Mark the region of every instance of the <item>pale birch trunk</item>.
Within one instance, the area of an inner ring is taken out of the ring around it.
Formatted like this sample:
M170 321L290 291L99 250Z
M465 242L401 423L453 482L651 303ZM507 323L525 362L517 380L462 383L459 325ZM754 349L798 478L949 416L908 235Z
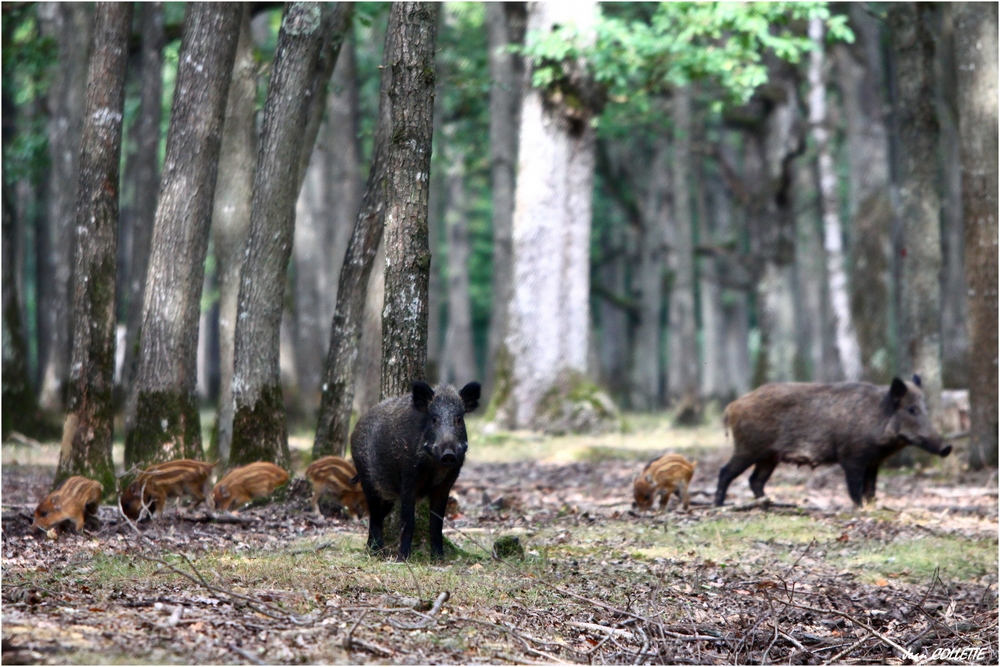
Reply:
M810 56L809 81L810 86L809 103L809 120L817 152L819 191L823 223L824 250L826 255L827 281L836 333L836 346L844 378L848 381L859 381L863 375L860 351L850 309L849 287L844 266L843 233L839 211L840 207L837 195L837 180L831 152L829 132L826 127L827 118L826 107L824 28L823 18L812 18L809 24L809 37L816 46Z

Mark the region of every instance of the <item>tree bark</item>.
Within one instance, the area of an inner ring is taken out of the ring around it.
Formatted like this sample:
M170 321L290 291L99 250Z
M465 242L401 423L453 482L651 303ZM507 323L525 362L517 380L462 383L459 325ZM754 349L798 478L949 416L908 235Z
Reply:
M919 3L898 3L890 8L888 16L897 68L896 79L898 90L894 109L899 125L900 190L903 246L900 255L902 266L899 322L901 359L899 366L903 375L920 374L931 418L937 420L941 413L940 269L941 265L940 220L940 201L937 179L939 125L936 111L933 74L935 53L934 38L929 25L933 8Z
M56 413L62 412L65 406L72 337L72 280L74 237L75 196L79 172L80 144L83 126L88 62L94 27L94 11L84 3L42 3L39 7L43 35L53 38L58 46L58 60L50 86L48 131L50 171L46 197L46 221L40 229L39 248L48 251L38 257L39 306L38 311L40 383L39 404L43 410Z
M393 71L393 86L397 96L391 96L392 139L387 152L385 183L387 194L385 221L385 300L383 319L381 392L383 398L408 393L414 380L425 379L428 310L427 293L431 258L429 250L427 225L434 89L434 51L439 6L419 3L395 3L390 14L390 31L399 31L392 44L400 51L390 53L388 61Z
M167 461L179 458L199 458L203 456L197 392L197 351L201 298L226 101L239 34L240 4L202 4L188 5L159 198L157 205L143 308L138 365L126 404L125 466Z
M212 235L219 282L219 322L220 385L217 417L215 451L224 468L228 463L232 443L234 342L239 290L239 280L249 231L253 181L257 158L258 142L255 119L258 69L254 56L254 46L250 24L250 13L247 3L243 3L242 16L237 48L226 108L213 209Z
M137 10L141 18L142 45L140 74L141 78L140 108L135 130L136 147L129 174L134 192L132 211L131 264L126 284L128 309L127 314L124 357L121 385L127 396L135 371L143 309L143 302L160 181L159 164L160 133L163 101L162 87L163 51L166 43L162 2L138 5Z
M520 118L521 90L524 74L523 58L509 51L509 46L523 44L527 15L525 2L500 3L492 2L486 4L490 76L492 84L490 90L490 140L493 242L492 308L486 358L484 396L492 396L496 373L496 362L505 337L512 289L512 239L511 235L516 179L518 134Z
M330 326L337 300L337 282L360 204L363 184L360 179L360 147L358 143L358 103L352 42L348 42L342 49L325 102L326 118L320 129L296 208L296 222L294 247L295 275L295 363L304 406L310 416L315 414L320 402L323 365L330 333Z
M883 89L885 67L881 49L881 22L858 5L852 4L848 6L851 27L857 37L853 46L841 43L834 47L839 89L843 103L848 165L849 204L848 211L851 222L850 283L864 288L851 290L851 313L858 337L864 380L878 384L888 384L893 374L894 353L890 340L890 317L893 306L891 297L890 236L893 220L890 186L889 137L885 115L886 99Z
M809 82L809 119L817 153L818 190L824 231L824 248L826 260L827 285L836 334L836 348L844 379L851 382L859 381L862 376L861 354L850 308L850 293L845 266L843 244L843 231L839 214L838 187L830 143L830 136L827 126L825 68L825 28L823 18L812 18L809 23L809 36L816 47L810 55Z
M295 206L300 184L299 172L303 148L303 128L308 120L311 86L324 35L321 30L324 12L318 3L289 3L285 8L265 106L253 188L248 245L242 268L235 333L233 390L234 412L229 465L238 465L258 461L269 461L288 469L290 464L284 406L280 380L280 334L287 268L294 236Z
M112 462L114 353L115 347L115 291L118 209L118 190L125 78L133 5L129 3L98 3L95 10L94 47L88 70L84 123L81 137L75 225L77 229L73 289L73 338L68 406L59 461L54 486L73 475L81 475L99 481L107 495L115 491L114 467Z
M448 319L443 350L441 381L461 386L480 377L477 368L473 341L469 270L468 264L471 253L467 221L469 205L467 199L465 179L466 173L464 152L456 144L454 127L445 128L445 142L444 150L448 164L447 181L448 198L444 220L446 231L446 255L448 278Z
M964 261L964 228L962 210L962 169L957 100L953 3L941 3L940 8L940 22L935 75L938 113L941 127L940 139L942 199L941 220L941 252L942 256L941 293L942 387L967 388L969 369L967 323L967 286Z
M965 242L968 285L968 330L970 350L969 380L971 432L969 465L974 468L997 465L998 445L998 293L998 252L997 248L998 170L997 5L985 3L964 3L954 7L961 150L963 170L962 183L963 209L965 216Z
M517 428L536 427L540 400L566 375L586 375L590 330L589 297L589 245L592 189L595 161L595 132L589 121L601 106L581 63L572 63L565 82L581 105L571 109L559 103L559 94L525 85L519 137L519 165L512 232L513 246L513 286L505 348L510 360L510 387L494 393L494 402L501 407L508 425ZM591 3L576 6L535 3L529 7L528 29L548 33L556 25L571 20L584 35L591 31L597 8Z
M664 277L668 255L667 232L672 222L670 209L671 203L670 191L677 174L671 174L669 159L670 140L666 137L658 137L654 142L650 170L644 194L644 205L640 207L642 218L635 249L636 259L631 290L638 303L638 310L633 327L632 343L630 353L630 407L637 410L650 411L662 408L661 387L663 354L661 317L664 303Z
M672 107L674 135L674 146L672 183L673 189L673 220L670 258L673 271L673 281L669 298L669 345L667 393L673 400L695 400L699 393L700 386L695 303L695 288L692 217L689 178L692 166L691 153L691 90L689 85L676 87Z
M405 25L413 7L394 4L390 13L383 58L379 114L366 187L339 279L337 306L331 327L330 344L325 371L317 430L313 448L314 459L326 455L342 455L346 452L352 405L354 401L356 373L363 376L374 361L372 356L365 356L365 364L358 365L360 338L364 325L367 336L373 332L372 304L368 303L369 292L378 293L378 275L373 270L376 253L385 253L382 244L390 188L388 178L390 143L402 133L400 112L395 103L410 94L413 83L408 76L414 63L427 58L426 54L419 56L411 51L404 54L412 44L412 26ZM369 337L363 343L366 347L374 343ZM378 350L382 349L382 336L378 337Z
M363 363L355 363L353 411L359 416L364 414L381 400L380 385L382 345L382 311L384 303L385 248L384 242L380 242L373 260L365 296L361 327L361 339L357 346L358 357ZM350 408L346 414L350 418ZM345 429L343 438L347 438Z

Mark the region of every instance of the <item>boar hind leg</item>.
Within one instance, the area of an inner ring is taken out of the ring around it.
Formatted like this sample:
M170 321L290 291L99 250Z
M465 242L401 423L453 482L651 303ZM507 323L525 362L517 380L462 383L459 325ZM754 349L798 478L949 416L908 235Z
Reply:
M764 486L773 472L779 460L777 455L773 454L758 461L755 466L749 481L750 486L755 498L760 498L764 496Z
M746 470L754 461L743 457L735 456L720 470L717 491L715 497L715 506L723 506L728 487L732 481Z
M864 490L866 474L866 468L861 465L843 465L848 492L854 504L858 506L862 505L864 496Z

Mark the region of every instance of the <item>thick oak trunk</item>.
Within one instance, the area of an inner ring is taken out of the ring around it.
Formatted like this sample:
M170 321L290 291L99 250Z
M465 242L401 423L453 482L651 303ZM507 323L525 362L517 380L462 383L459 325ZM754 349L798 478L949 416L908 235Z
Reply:
M961 148L963 170L962 189L965 224L966 269L968 282L968 329L970 348L969 384L971 416L970 467L997 466L998 444L998 249L998 135L997 40L998 20L997 5L988 3L964 3L954 8Z
M940 219L940 199L937 178L939 126L936 108L933 76L935 55L934 37L930 25L933 9L921 3L899 3L891 7L888 17L896 66L897 95L894 106L899 131L899 186L902 224L901 273L899 285L899 371L907 377L914 373L920 374L928 408L933 419L939 419L941 407L940 271L941 266Z
M138 366L128 396L126 410L125 459L127 466L203 456L197 393L197 349L202 288L226 102L239 33L241 5L205 3L188 5L185 17L185 33L180 56L159 199L157 204L143 307Z
M94 47L88 70L84 123L81 137L75 225L77 230L73 288L73 337L68 405L69 411L65 421L62 444L54 486L73 475L81 475L99 481L107 495L115 491L114 467L112 462L114 353L115 347L115 292L118 210L118 191L126 65L133 7L132 3L98 3L95 10Z
M384 398L409 392L412 381L425 378L427 335L427 292L431 258L429 250L427 222L434 91L434 50L439 6L419 3L395 3L390 14L390 30L399 32L393 43L399 51L390 53L387 62L392 69L394 93L390 113L393 129L386 157L385 185L387 196L385 211L385 301L383 311L381 393Z
M128 278L125 287L128 305L124 357L121 384L127 395L135 371L143 309L143 298L151 249L152 234L156 211L160 177L159 166L159 153L162 107L162 83L163 51L165 44L164 22L162 2L138 5L138 12L141 17L142 44L141 59L141 86L139 115L134 132L136 147L128 176L132 181L134 200L132 208L131 259Z
M239 465L256 461L269 461L286 468L290 465L285 414L280 381L280 334L287 268L294 236L295 203L298 196L305 126L309 119L311 87L324 36L322 29L325 10L317 3L291 3L285 6L264 112L252 195L249 238L242 268L235 333L233 391L234 411L229 465Z

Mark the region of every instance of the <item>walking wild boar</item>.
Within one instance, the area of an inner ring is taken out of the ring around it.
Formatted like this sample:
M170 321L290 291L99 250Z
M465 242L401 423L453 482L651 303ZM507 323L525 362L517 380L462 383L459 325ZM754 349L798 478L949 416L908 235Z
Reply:
M423 381L413 382L411 394L384 400L369 411L359 421L351 438L352 455L369 509L369 526L368 547L374 551L383 551L383 523L397 499L401 500L399 559L406 560L410 554L415 522L415 503L417 498L429 497L431 555L436 558L443 558L442 529L449 493L460 472L468 446L464 415L477 407L480 396L480 385L473 381L457 391L451 385L438 385L435 390Z
M843 468L850 497L856 505L874 500L878 468L883 461L909 444L941 456L948 456L952 449L935 430L929 418L919 376L914 375L912 383L895 378L888 387L862 383L777 383L765 385L739 398L727 407L723 416L724 425L733 432L734 455L720 471L715 504L723 505L729 484L750 466L755 466L749 482L755 498L764 496L764 486L778 462L815 466L838 463Z
M85 525L94 531L101 526L97 517L97 513L103 488L99 482L79 476L74 476L69 478L55 491L47 495L36 508L32 528L48 531L54 527L71 524L76 531L80 532Z
M270 495L278 487L288 482L289 473L271 462L255 462L231 470L215 485L212 496L216 508L223 512L238 508L253 500Z

